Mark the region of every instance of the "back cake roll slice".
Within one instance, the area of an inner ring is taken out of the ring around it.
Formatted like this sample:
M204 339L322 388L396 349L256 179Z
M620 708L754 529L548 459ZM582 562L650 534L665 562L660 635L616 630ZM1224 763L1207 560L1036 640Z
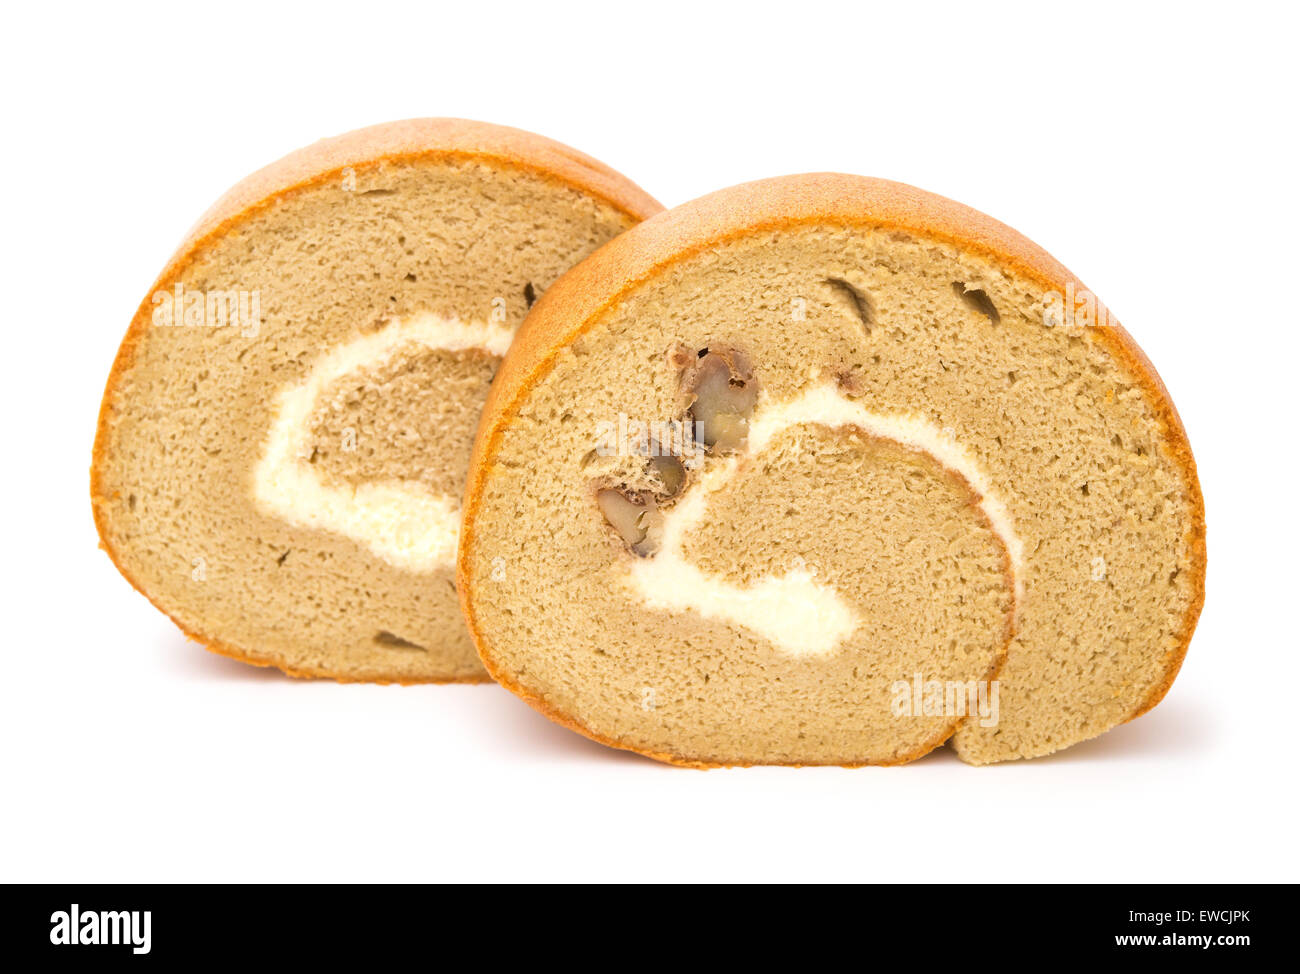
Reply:
M461 498L474 431L493 376L529 306L572 264L661 207L633 183L600 163L559 143L520 130L456 119L421 119L376 126L310 145L246 179L227 193L188 235L138 308L107 383L94 451L91 498L103 546L124 575L186 632L217 652L303 676L406 682L486 679L461 618L453 581Z
M564 276L532 310L492 387L471 459L459 553L460 590L470 632L491 675L549 716L597 740L675 763L699 766L761 764L891 764L909 761L950 739L963 760L978 764L1043 755L1095 736L1154 707L1177 674L1204 598L1204 514L1194 463L1182 425L1154 369L1106 309L1057 261L1011 229L964 206L896 182L819 173L736 186L654 217L611 242Z

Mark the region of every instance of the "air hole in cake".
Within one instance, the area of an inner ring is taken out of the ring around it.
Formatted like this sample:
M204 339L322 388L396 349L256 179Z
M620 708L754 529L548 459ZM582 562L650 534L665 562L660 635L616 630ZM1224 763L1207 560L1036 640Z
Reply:
M380 631L375 635L373 640L376 645L389 649L427 652L426 647L403 638L387 631Z
M397 192L393 189L381 188L377 188L364 191L358 195L365 197L372 198L385 197L393 195Z
M1000 314L990 297L983 289L971 288L963 282L953 282L952 287L955 294L972 310L988 319L992 324L996 325L1000 323Z
M843 278L832 277L826 279L825 283L829 286L832 292L859 320L865 332L870 334L874 323L875 315L870 299L866 292Z
M526 307L531 308L537 299L537 294L532 282L526 283L523 291L526 304Z

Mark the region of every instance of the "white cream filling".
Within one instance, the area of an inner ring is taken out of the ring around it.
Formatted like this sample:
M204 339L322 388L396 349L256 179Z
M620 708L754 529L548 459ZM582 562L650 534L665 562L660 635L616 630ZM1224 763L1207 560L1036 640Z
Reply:
M833 587L819 581L804 567L745 586L737 585L688 563L683 553L683 539L706 519L709 496L727 486L740 467L740 459L732 458L712 466L664 515L662 545L652 557L631 561L626 579L645 606L671 612L692 611L749 630L769 640L779 650L798 657L831 655L857 626L856 613ZM749 455L759 455L783 431L805 423L831 427L851 426L929 453L945 466L960 473L981 496L980 506L1009 552L1019 600L1023 549L1004 504L993 494L988 476L970 451L924 417L878 413L843 396L834 384L823 383L782 404L760 399L749 427Z
M708 470L664 515L661 546L653 556L631 562L629 580L641 602L652 609L674 612L692 610L705 617L744 627L761 635L786 652L799 656L828 654L857 627L856 614L833 587L817 582L810 571L802 567L778 576L769 576L751 586L737 585L688 563L683 553L684 538L704 521L710 495L725 487L739 468L739 459L731 458Z
M381 331L337 345L316 362L305 379L282 390L263 451L253 473L253 495L261 510L301 528L329 531L351 538L395 567L422 574L454 565L460 517L460 496L438 495L419 482L401 481L340 485L328 484L308 461L314 447L309 422L322 391L334 382L358 370L384 365L401 349L414 345L436 350L456 351L480 349L500 358L508 350L514 330L501 323L475 321L467 323L425 312L392 322Z
M941 428L922 416L875 412L841 394L837 386L825 383L813 387L791 401L764 408L762 402L750 426L749 441L751 451L759 452L784 430L792 426L808 423L832 427L851 426L859 428L872 435L888 438L929 454L944 466L959 473L980 497L979 506L1008 551L1019 597L1024 549L1005 504L994 489L990 477L973 453L959 441L955 430Z

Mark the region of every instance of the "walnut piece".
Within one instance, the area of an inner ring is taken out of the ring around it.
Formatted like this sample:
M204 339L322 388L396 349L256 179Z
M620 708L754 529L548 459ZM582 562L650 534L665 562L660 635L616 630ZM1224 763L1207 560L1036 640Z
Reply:
M596 502L606 520L635 554L646 558L657 551L662 537L663 515L657 508L652 497L630 497L618 489L609 488L596 491Z
M684 376L684 384L690 395L690 417L696 423L705 446L714 453L733 453L743 449L747 442L749 420L757 399L758 385L738 354L731 351L705 349L694 368Z
M660 490L656 493L662 493L665 499L675 497L683 488L686 478L686 469L681 459L674 455L668 454L653 457L649 463L649 470L653 477L657 479Z

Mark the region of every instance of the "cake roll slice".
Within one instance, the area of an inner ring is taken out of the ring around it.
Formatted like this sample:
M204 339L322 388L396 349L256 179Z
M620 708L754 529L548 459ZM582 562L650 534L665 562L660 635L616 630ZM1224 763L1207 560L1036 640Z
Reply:
M1127 333L1066 269L1028 240L978 211L904 185L847 175L819 174L769 180L728 189L651 218L569 271L532 310L493 384L472 456L459 549L460 589L470 631L490 674L546 714L598 741L683 765L904 763L951 739L963 760L980 764L1047 754L1099 734L1154 707L1177 674L1203 599L1204 511L1188 441L1164 386Z
M235 185L198 223L149 290L134 316L107 383L94 450L91 499L103 546L125 577L192 637L216 652L297 675L399 682L485 680L462 620L453 583L462 491L474 430L492 378L528 308L560 274L608 240L661 208L646 193L608 167L557 142L514 129L455 119L420 119L377 126L315 143Z

